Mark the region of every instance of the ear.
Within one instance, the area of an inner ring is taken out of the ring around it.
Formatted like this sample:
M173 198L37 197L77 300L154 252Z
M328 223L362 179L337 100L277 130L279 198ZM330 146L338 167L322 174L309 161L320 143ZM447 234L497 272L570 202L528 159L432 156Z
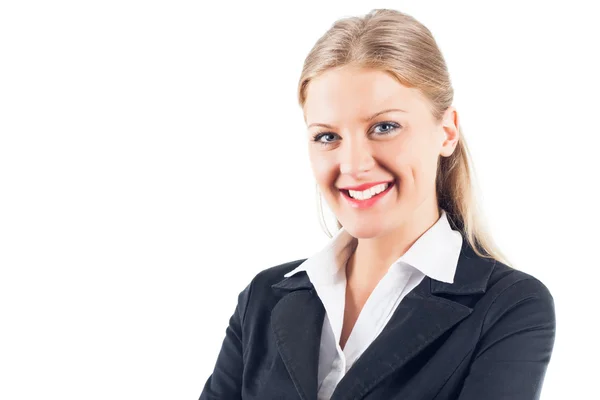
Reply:
M460 134L459 133L459 118L455 107L451 106L446 109L446 110L442 119L441 126L443 134L443 141L441 145L440 154L441 156L448 157L452 155L458 143Z

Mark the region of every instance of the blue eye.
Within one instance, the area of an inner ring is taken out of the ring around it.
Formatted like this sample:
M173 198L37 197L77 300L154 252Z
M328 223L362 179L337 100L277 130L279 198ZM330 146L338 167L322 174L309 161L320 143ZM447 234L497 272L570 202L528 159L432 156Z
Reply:
M390 128L386 130L384 130L384 132L378 132L384 135L387 134L388 134L393 131L399 127L397 124L389 122L384 122L376 125L375 124L375 128L381 127L385 127L386 126Z
M327 141L325 142L321 141L320 139L326 136L337 136L336 134L329 132L319 132L313 136L313 141L322 144L326 144L332 143Z
M382 136L388 135L396 130L401 127L399 124L392 122L382 122L374 125L373 129L377 135ZM317 132L313 137L313 141L323 145L328 145L332 143L332 141L321 141L322 138L328 136L333 137L338 135L332 132ZM389 128L382 131L376 131L376 129L381 127L385 127Z

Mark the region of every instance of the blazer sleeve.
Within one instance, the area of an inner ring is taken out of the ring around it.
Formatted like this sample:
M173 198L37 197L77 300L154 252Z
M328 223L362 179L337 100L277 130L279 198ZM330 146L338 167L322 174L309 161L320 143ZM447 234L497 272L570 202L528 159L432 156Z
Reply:
M472 363L459 396L457 400L498 400L502 399L519 400L535 400L539 399L546 370L550 360L554 344L556 323L553 297L545 286L534 277L518 281L507 288L495 299L488 311L484 323L480 340L476 348Z
M241 399L242 376L243 370L243 354L242 327L247 306L251 290L251 283L238 295L238 302L234 312L225 331L225 336L213 371L207 380L201 393L199 400L204 400Z

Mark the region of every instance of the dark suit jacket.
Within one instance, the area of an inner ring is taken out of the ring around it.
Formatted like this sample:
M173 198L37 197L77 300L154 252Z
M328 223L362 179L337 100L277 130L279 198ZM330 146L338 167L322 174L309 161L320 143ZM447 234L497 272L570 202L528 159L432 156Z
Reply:
M547 367L550 360L555 338L555 315L553 298L545 285L532 276L501 263L478 257L464 239L454 281L450 284L425 277L421 283L403 299L383 331L355 362L336 387L331 399L338 400L366 399L371 400L483 400L538 400ZM230 320L215 368L205 384L199 400L272 399L316 399L319 345L325 310L305 272L301 272L287 278L282 277L305 260L296 260L261 271L239 295L237 307Z

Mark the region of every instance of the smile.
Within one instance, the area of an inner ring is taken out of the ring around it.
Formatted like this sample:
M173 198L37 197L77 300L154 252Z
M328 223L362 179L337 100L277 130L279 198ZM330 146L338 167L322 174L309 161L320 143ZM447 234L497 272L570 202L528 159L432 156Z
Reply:
M371 207L374 205L389 192L394 185L393 181L387 183L383 183L372 187L364 191L359 191L340 189L341 194L352 207L362 209Z

